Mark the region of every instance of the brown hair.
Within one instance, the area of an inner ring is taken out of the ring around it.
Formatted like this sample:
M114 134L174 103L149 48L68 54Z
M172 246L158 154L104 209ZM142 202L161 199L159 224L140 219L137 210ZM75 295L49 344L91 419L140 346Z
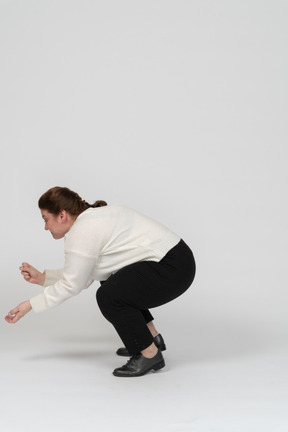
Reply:
M90 207L94 208L108 205L105 201L100 200L91 205L84 200L75 192L66 187L59 187L57 186L50 189L42 195L38 201L38 205L40 209L45 210L57 216L62 210L66 210L70 215L77 216Z

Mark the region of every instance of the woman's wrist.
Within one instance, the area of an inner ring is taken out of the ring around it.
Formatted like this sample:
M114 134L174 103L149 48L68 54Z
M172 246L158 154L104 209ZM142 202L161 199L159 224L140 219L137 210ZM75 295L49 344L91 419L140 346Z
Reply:
M40 280L40 285L43 286L46 278L46 276L45 269L43 273L41 273Z

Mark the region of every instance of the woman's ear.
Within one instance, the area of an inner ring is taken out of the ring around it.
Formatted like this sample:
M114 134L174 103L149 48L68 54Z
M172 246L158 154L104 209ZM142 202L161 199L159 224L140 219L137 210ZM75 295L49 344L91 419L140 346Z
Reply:
M58 215L58 217L57 217L59 222L62 223L66 223L68 218L68 215L66 210L62 210Z

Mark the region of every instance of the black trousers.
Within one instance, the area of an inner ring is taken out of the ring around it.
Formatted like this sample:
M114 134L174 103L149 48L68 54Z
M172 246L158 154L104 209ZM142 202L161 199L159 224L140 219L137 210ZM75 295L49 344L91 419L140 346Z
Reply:
M178 244L169 251L159 262L149 261L143 261L134 263L123 268L116 273L110 276L106 281L102 282L96 294L97 301L100 309L105 318L113 325L131 355L135 354L143 350L152 344L153 338L146 324L154 319L148 309L160 306L176 298L185 292L192 283L195 276L196 267L193 253L187 244L182 239Z

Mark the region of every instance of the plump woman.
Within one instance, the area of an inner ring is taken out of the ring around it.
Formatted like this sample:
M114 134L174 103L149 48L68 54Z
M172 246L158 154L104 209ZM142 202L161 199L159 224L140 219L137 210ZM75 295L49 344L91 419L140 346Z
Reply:
M166 366L162 353L166 348L163 338L156 330L150 310L173 300L185 292L192 283L195 275L195 262L193 254L188 245L176 234L163 225L127 207L116 205L109 205L104 201L97 201L91 205L85 201L76 193L65 187L53 187L41 196L38 203L46 230L50 231L54 239L64 238L65 261L63 270L46 270L42 273L28 263L22 263L20 269L25 281L46 287L41 293L24 302L9 312L5 319L9 323L15 323L32 309L37 313L56 307L69 298L78 294L96 280L102 284L97 291L96 297L100 309L105 318L113 325L125 346L117 350L117 354L130 357L126 364L114 370L113 375L120 377L134 377L144 375L152 370L156 371Z

